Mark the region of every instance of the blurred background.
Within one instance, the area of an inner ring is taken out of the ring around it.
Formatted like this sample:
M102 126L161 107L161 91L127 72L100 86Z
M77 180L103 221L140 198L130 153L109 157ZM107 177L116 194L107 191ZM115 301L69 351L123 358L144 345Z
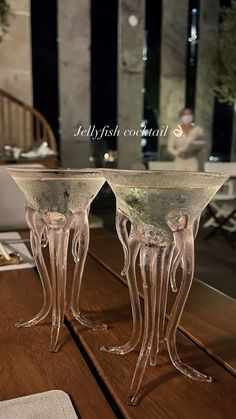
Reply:
M42 164L47 167L115 167L132 169L174 169L174 156L167 147L173 128L182 125L182 113L191 113L190 125L195 123L202 131L203 145L196 155L198 170L230 172L231 179L205 212L197 241L197 277L231 296L236 297L234 240L236 228L235 212L236 146L236 119L235 115L236 85L236 2L232 0L127 0L43 0L0 0L0 162L2 166L9 164ZM97 217L98 225L114 230L115 199L107 184L94 202L92 210ZM4 218L0 211L0 228L5 229Z

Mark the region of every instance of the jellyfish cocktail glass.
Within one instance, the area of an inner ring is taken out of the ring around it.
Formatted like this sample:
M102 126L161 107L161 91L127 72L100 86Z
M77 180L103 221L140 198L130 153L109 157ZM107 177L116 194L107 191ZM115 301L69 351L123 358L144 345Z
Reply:
M72 252L75 264L72 287L70 307L74 316L81 324L94 329L98 328L105 329L106 325L92 322L80 313L78 302L83 272L89 244L89 231L88 216L90 205L105 181L104 177L96 170L45 169L9 168L9 172L25 195L26 201L26 218L30 231L31 248L41 280L43 289L44 301L41 311L32 319L23 323L18 323L17 327L27 327L35 325L44 320L52 310L52 320L50 350L55 353L59 348L58 341L60 328L63 323L66 301L67 260L68 252L68 246L70 231L73 230L72 247ZM50 272L45 262L43 248L49 247Z
M116 225L118 236L122 244L125 258L124 267L122 274L126 275L129 288L133 320L133 330L130 340L122 346L112 347L102 347L101 349L111 353L124 354L134 349L140 340L142 332L142 317L135 271L136 260L139 253L144 299L144 319L142 345L136 366L127 403L136 404L141 382L148 360L153 367L157 364L157 356L162 342L166 341L170 358L173 364L177 369L190 378L207 382L211 382L212 378L199 372L190 366L182 362L177 352L176 339L176 330L192 283L194 272L194 239L197 233L201 214L203 210L228 177L227 175L188 172L113 170L101 170L116 196L117 204ZM178 292L171 313L168 324L165 331L165 319L169 284L174 292ZM179 264L182 269L182 277L180 286L178 291L176 284L176 274ZM131 227L129 233L126 225L129 220Z

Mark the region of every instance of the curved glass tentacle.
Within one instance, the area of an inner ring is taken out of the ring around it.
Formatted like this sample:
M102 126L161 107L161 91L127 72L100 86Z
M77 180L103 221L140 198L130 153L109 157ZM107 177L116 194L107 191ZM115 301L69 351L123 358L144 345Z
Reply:
M47 237L45 225L43 221L40 213L26 206L26 218L28 225L30 229L30 240L32 252L40 278L42 286L43 292L43 306L39 313L30 320L23 322L16 323L16 327L29 327L37 324L41 322L46 318L50 311L52 303L52 293L50 281L48 272L42 251L42 247L47 243Z
M155 366L156 364L156 355L159 351L159 347L160 341L159 343L160 333L160 319L161 303L161 299L163 284L164 262L165 259L166 247L156 247L156 259L154 260L153 271L154 282L153 301L153 307L155 319L155 325L153 339L151 348L150 359L150 365Z
M199 216L195 221L193 225L193 234L194 240L195 240L199 230L201 216Z
M150 246L142 245L140 251L140 264L142 275L143 288L144 302L144 328L142 344L139 356L132 381L130 393L126 402L131 405L136 405L136 398L143 376L150 354L154 334L155 322L155 312L153 308L155 299L156 279L154 276L154 265L156 258L156 253L155 248Z
M123 250L124 254L124 264L123 269L121 273L122 276L126 274L129 268L130 262L130 251L129 238L127 230L127 223L129 219L118 207L116 213L116 229L118 237L122 245Z
M71 309L74 316L81 324L87 327L94 329L99 329L106 330L108 325L96 322L93 322L82 315L78 306L84 268L88 250L89 242L89 228L88 215L89 209L77 214L76 230L75 230L73 239L72 244L72 251L75 263L75 267L73 279L71 301Z
M178 294L171 313L167 328L167 333L166 335L168 351L172 362L177 369L190 378L202 381L211 382L212 378L199 372L193 368L183 363L180 359L177 351L176 342L176 335L177 327L179 322L188 296L191 286L193 280L194 270L194 244L193 227L191 227L186 231L182 231L175 233L179 235L179 239L183 244L183 276Z
M58 347L58 341L60 329L64 321L65 308L66 296L66 284L67 262L67 257L69 234L69 228L48 228L49 245L50 261L51 269L52 291L52 324L51 333L50 352L57 352L59 348Z
M142 326L142 316L140 302L139 293L137 284L136 273L136 261L140 248L140 243L137 237L134 227L131 227L131 233L130 231L129 241L127 245L129 247L130 259L129 266L126 274L129 290L131 304L132 316L132 332L131 336L129 340L126 344L119 346L110 347L102 346L101 350L117 354L123 355L133 350L137 345L139 341L141 336Z
M167 249L166 255L165 253L164 267L163 288L162 288L160 308L160 342L164 340L165 334L165 324L166 312L167 304L168 290L172 261L174 250L174 244Z
M181 268L183 264L182 260L183 252L183 243L179 240L178 239L179 235L174 233L175 245L174 255L173 260L171 271L170 281L172 290L173 292L177 292L178 290L176 283L176 276L177 270L181 262ZM201 216L199 216L195 221L193 225L193 233L194 241L196 237L199 229L200 220Z
M178 239L178 235L174 234L175 244L174 254L173 257L173 261L170 274L170 280L171 288L173 292L177 292L178 290L176 283L176 276L177 270L180 264L182 258L183 252L183 248L181 247L181 243L179 243Z
M150 360L150 364L154 367L157 363L157 357L160 350L160 346L163 342L165 337L165 323L167 303L168 294L168 290L170 275L172 260L174 252L174 244L168 248L160 248L160 258L158 262L157 287L156 300L156 317L154 338L153 340Z

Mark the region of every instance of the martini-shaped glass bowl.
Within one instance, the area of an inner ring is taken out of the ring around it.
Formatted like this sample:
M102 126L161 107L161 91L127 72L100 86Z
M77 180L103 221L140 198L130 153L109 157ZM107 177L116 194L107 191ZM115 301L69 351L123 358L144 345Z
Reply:
M133 321L133 330L130 340L123 345L116 347L102 347L101 349L111 353L124 354L134 349L137 345L141 337L142 325L142 317L135 272L137 255L140 254L140 264L143 287L144 303L144 321L142 345L134 374L128 399L128 404L135 404L143 375L148 361L154 367L157 363L157 357L161 344L166 342L170 358L175 367L184 374L193 379L210 382L212 378L199 372L181 361L178 354L176 344L176 330L192 283L194 272L194 239L197 234L201 213L215 194L228 178L228 175L173 171L150 171L110 170L101 170L116 196L117 202L116 227L118 235L123 247L125 259L124 268L121 274L126 274L130 293ZM171 313L166 332L165 328L165 319L169 282L173 291L178 292ZM176 286L176 273L179 265L182 269L182 278L179 291ZM128 220L131 224L129 233L127 227Z
M74 230L72 241L72 252L75 264L70 305L73 315L81 324L94 329L98 328L105 329L107 325L92 322L80 313L78 302L83 272L89 244L89 232L88 215L91 202L97 194L105 181L104 177L96 170L85 169L79 170L63 169L9 168L9 172L25 195L26 201L26 218L30 231L30 238L32 251L41 280L43 289L44 301L41 311L31 320L16 325L20 327L28 327L40 323L52 310L52 321L50 350L55 353L58 349L58 341L60 328L63 323L66 303L66 287L68 246L70 231ZM47 245L49 249L50 263L50 273L45 262L43 250Z

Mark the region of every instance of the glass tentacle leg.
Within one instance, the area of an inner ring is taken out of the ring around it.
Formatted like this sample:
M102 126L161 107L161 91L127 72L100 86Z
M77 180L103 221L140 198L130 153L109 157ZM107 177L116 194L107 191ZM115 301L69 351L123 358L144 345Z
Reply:
M102 346L100 349L107 352L123 355L133 350L137 345L139 341L141 336L142 326L142 317L139 293L137 285L136 272L136 261L140 248L140 244L139 240L136 235L135 229L132 227L127 245L129 248L130 260L127 264L128 268L126 275L128 284L130 297L133 323L131 336L128 342L123 345L119 346L110 347Z
M127 224L129 220L129 218L118 208L117 207L116 214L116 229L118 237L122 245L123 250L124 254L124 264L123 269L121 273L122 276L126 274L128 270L130 263L130 255L131 257L130 250L129 237L127 229Z
M165 322L167 305L168 291L169 281L173 255L174 251L174 245L173 245L169 247L171 248L167 248L167 251L165 255L164 266L163 288L162 290L161 297L162 295L160 306L160 343L164 341L165 335Z
M182 266L183 245L183 244L179 238L178 232L174 232L175 248L174 252L173 261L171 269L171 273L170 278L171 288L173 292L177 292L178 290L176 283L176 276L177 270L181 262L181 268ZM201 216L199 216L195 221L193 225L193 233L194 241L196 237L199 229L200 220Z
M191 227L187 230L181 231L175 233L179 235L179 239L183 242L183 276L178 294L171 313L167 328L167 333L166 335L168 351L172 362L175 367L181 372L190 378L197 380L208 382L212 382L212 378L210 376L203 374L186 364L181 361L178 354L176 344L176 335L177 327L181 317L189 292L192 284L194 272L194 246L193 227Z
M63 324L65 311L66 293L66 285L67 263L68 242L69 238L69 228L49 228L48 231L49 245L50 261L51 267L52 289L52 326L51 331L50 352L58 352L58 341L60 329L62 324Z
M178 236L179 235L174 233L175 247L174 251L173 260L171 268L170 277L170 282L172 291L176 293L178 290L176 283L176 276L177 270L180 264L182 258L183 252L182 243L179 243Z
M74 235L72 246L72 251L75 263L75 267L73 279L71 301L71 309L74 316L78 322L87 327L95 330L97 329L106 330L108 325L101 323L97 322L93 322L81 314L78 304L81 287L84 268L88 250L89 242L89 223L88 218L89 208L81 213L76 214L77 222L77 226Z
M156 265L157 272L156 276L157 288L156 292L155 315L155 323L154 336L152 344L150 359L150 365L155 366L157 365L157 357L160 350L160 346L164 339L165 324L165 320L167 301L169 279L171 263L174 249L171 246L169 250L169 248L163 247L158 248L157 267Z
M140 262L143 285L144 303L144 328L142 345L132 381L130 392L127 400L127 404L134 405L136 404L136 399L145 370L150 354L154 334L155 322L155 312L154 308L155 304L155 289L156 279L153 274L154 270L153 269L156 257L156 252L154 247L142 245L140 252Z
M163 282L164 257L165 256L166 248L164 247L156 247L156 256L153 267L153 276L154 280L153 289L153 308L155 319L155 324L152 343L150 355L150 365L155 367L156 357L156 352L158 352L159 348L160 323L160 311L161 297Z
M37 324L41 322L46 318L49 313L51 309L52 301L52 294L50 281L44 258L42 251L42 246L47 242L46 238L46 234L45 225L40 215L37 211L30 208L26 208L26 218L28 225L30 229L30 240L32 252L41 281L43 292L43 306L39 313L30 320L23 322L16 323L16 327L29 327Z
M195 221L193 225L193 234L194 240L195 240L199 230L200 221L201 217L201 214Z

